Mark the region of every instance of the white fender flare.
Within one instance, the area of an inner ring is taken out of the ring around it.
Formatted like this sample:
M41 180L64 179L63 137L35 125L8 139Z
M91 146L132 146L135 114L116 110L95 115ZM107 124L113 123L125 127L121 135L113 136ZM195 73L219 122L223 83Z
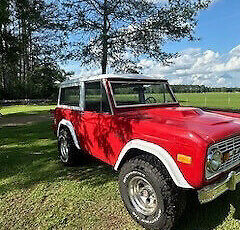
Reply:
M77 138L74 128L72 124L69 120L63 119L59 122L58 126L57 135L58 138L59 134L61 125L62 125L66 126L69 130L72 136L75 146L79 149L80 149L80 148Z
M128 142L123 148L118 157L118 159L114 167L115 170L118 170L119 166L125 155L130 149L138 149L149 153L157 157L165 166L173 180L177 186L182 188L191 189L193 188L186 180L177 165L174 160L168 152L164 149L158 145L142 140L138 139L137 139Z

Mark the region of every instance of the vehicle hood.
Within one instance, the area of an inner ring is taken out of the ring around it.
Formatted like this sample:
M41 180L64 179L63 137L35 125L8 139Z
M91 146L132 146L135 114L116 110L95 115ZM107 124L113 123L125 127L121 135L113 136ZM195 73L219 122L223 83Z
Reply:
M163 125L164 126L170 126L169 130L174 133L174 128L179 130L180 129L184 129L184 131L188 131L195 134L199 136L203 139L208 142L214 142L227 137L235 134L240 133L240 118L232 117L226 115L218 114L214 112L206 112L198 108L188 107L169 107L165 108L152 108L136 110L128 111L121 114L123 115L136 120L140 123L145 122L143 121L151 122L154 127Z

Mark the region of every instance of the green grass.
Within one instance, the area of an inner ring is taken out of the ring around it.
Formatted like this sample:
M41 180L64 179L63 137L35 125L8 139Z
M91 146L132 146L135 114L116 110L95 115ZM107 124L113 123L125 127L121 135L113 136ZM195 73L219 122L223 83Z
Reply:
M240 93L228 93L222 92L224 93L177 93L176 96L181 105L188 106L205 107L212 108L233 109L240 109ZM122 102L128 102L134 104L135 104L139 103L139 99L137 95L138 94L125 94L121 95L116 95L115 99L116 99L120 106ZM153 97L155 98L157 103L161 103L163 102L163 98L162 94L146 94L145 97ZM96 98L92 96L91 100L96 100ZM169 102L172 100L167 97Z
M4 115L17 116L21 116L35 114L42 113L46 113L51 109L53 109L57 106L55 105L15 105L11 106L6 106L0 107L0 113Z
M141 229L131 219L127 214L123 206L118 192L117 179L117 175L109 166L95 161L88 161L81 166L73 168L65 167L60 163L57 157L57 152L56 139L52 131L48 122L43 122L32 125L15 127L5 127L0 130L0 157L1 155L0 168L0 229L82 229L123 229Z
M143 229L133 221L127 213L123 205L118 190L117 175L112 168L104 164L94 160L83 161L78 167L64 167L59 161L57 157L57 146L56 139L47 121L30 125L0 128L0 229L92 229L103 230L113 229L139 230ZM184 214L174 230L235 230L240 229L240 187L237 191L225 194L225 195L213 202L202 206L192 205L191 199Z
M234 109L240 109L240 93L182 93L180 94L176 94L176 96L179 101L182 105L188 106L207 107L213 108Z

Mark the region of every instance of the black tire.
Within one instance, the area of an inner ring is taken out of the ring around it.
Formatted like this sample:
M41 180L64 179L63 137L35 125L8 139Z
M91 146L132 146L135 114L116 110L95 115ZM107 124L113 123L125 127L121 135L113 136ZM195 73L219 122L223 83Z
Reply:
M122 199L128 211L134 220L147 229L155 229L168 230L172 228L175 222L185 208L185 199L184 192L178 189L172 180L169 174L163 165L155 158L148 155L141 155L126 162L121 169L119 177L119 186ZM136 189L134 183L137 178L139 180ZM149 207L146 210L142 207L142 203L144 207ZM143 184L146 183L146 186ZM140 198L144 197L144 199Z
M64 127L60 129L60 130L58 138L58 150L60 159L63 164L67 166L73 166L77 164L78 157L78 153L79 151L76 147L73 140L70 132L68 128L66 127ZM65 152L64 150L65 148Z

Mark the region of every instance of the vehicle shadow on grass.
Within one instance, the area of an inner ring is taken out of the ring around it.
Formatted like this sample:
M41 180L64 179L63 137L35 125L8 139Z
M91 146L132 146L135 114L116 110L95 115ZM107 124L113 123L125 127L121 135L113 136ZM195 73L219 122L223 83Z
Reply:
M86 156L82 158L85 162L81 162L75 167L68 167L68 173L67 177L69 180L73 180L80 181L82 185L86 184L92 186L99 186L109 182L116 181L118 177L118 173L115 172L112 167L104 163L103 163L98 160L91 157Z
M233 192L228 192L221 196L215 200L209 203L201 205L194 199L192 197L188 199L188 203L186 208L183 214L175 226L174 230L211 230L222 224L230 214L230 210L231 204L235 210L232 217L229 217L236 220L240 220L240 186L237 186L237 190Z
M57 143L49 122L42 122L29 125L0 128L0 195L13 191L21 189L26 189L43 182L47 182L48 183L69 180L81 181L81 184L88 184L94 186L101 185L110 181L116 181L116 174L111 167L107 166L99 161L87 158L77 167L64 167L57 158Z

